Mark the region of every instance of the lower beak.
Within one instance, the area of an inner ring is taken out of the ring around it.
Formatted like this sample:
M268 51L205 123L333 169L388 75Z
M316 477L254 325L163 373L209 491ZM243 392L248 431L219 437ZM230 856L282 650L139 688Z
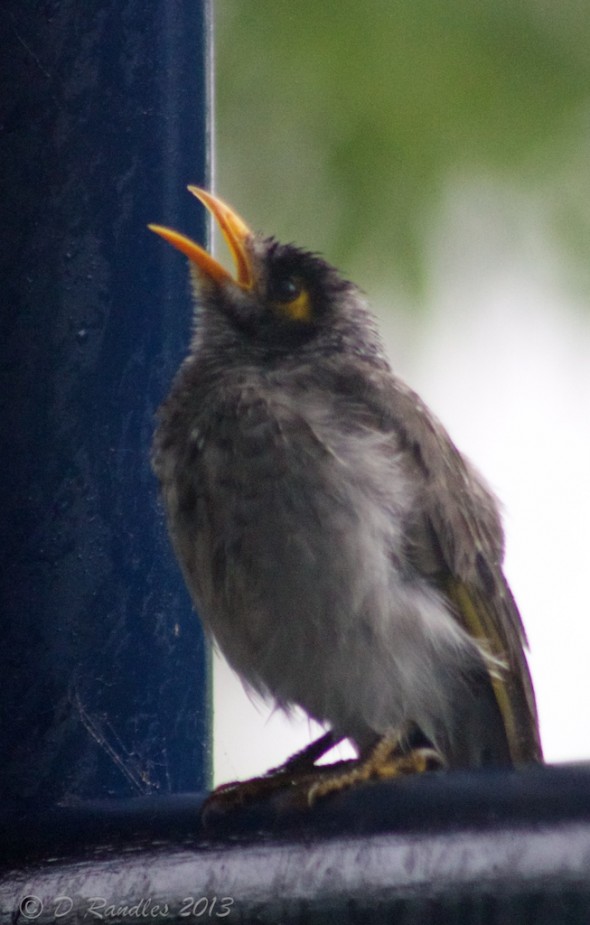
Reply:
M235 264L235 278L214 258L198 244L180 233L166 227L150 224L148 227L186 255L200 273L218 283L231 281L248 290L253 286L252 266L247 246L248 241L253 234L243 220L224 202L210 193L195 186L188 186L189 191L201 201L217 221L230 251Z

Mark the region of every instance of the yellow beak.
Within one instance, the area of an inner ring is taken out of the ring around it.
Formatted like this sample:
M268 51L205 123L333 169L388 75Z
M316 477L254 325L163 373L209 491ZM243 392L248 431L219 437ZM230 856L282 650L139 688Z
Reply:
M236 271L235 280L223 266L198 244L180 233L166 227L150 224L148 227L186 255L202 274L219 283L231 281L249 290L253 284L253 276L251 262L246 245L247 240L252 237L252 232L241 218L224 202L210 193L195 186L188 186L189 191L201 201L217 221L234 260Z

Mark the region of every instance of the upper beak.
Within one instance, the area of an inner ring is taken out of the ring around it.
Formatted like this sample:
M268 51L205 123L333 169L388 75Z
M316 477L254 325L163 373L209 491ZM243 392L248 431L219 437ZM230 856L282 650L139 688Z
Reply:
M219 283L227 281L235 282L244 288L251 288L253 284L253 270L246 243L253 234L243 220L224 202L210 193L195 186L188 186L189 191L203 203L217 221L234 260L236 272L235 278L216 260L198 244L180 233L168 228L153 224L148 227L186 255L202 274Z

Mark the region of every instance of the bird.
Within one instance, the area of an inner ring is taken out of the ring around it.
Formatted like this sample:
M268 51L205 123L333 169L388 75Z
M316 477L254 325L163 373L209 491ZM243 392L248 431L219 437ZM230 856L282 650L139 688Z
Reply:
M187 257L196 307L189 350L158 412L151 461L159 482L171 541L196 610L207 633L247 688L287 712L297 706L329 731L268 776L283 782L304 781L310 801L359 782L440 768L518 767L543 761L534 691L526 657L527 639L517 605L503 573L504 535L497 499L471 462L457 449L446 430L420 397L396 375L384 349L378 326L362 291L318 254L252 230L230 205L202 188L188 186L220 226L235 267L231 273L205 249L181 233L157 224L148 227ZM314 762L341 739L351 741L356 759L321 768Z

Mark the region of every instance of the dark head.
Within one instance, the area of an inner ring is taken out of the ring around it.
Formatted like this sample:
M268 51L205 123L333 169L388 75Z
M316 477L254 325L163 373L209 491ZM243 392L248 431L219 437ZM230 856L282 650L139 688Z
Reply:
M236 348L244 355L272 358L302 351L316 353L351 352L373 358L381 357L381 345L375 325L357 288L319 256L289 244L281 244L274 239L253 233L239 216L221 200L196 187L189 187L190 191L201 200L218 222L235 263L234 277L202 247L176 231L153 224L149 227L188 257L198 306L198 319L195 348L215 351Z

